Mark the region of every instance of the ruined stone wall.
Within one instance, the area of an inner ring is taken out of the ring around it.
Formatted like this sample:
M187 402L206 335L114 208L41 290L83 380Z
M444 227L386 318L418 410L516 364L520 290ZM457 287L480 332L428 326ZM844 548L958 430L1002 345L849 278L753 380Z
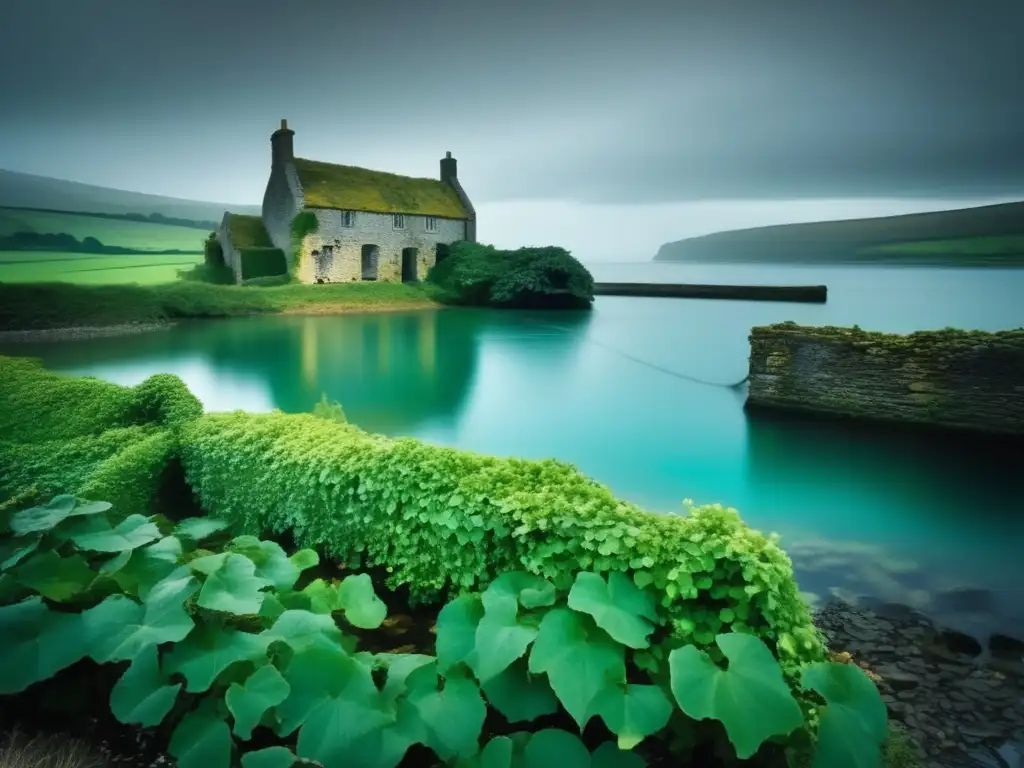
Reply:
M748 407L785 409L872 420L923 424L983 432L1024 435L1024 329L994 333L947 330L920 332L904 336L833 327L815 328L788 323L751 329Z
M299 251L298 280L307 283L316 282L318 278L326 282L349 282L362 280L362 249L364 245L376 245L378 250L378 281L400 281L402 277L402 250L408 248L416 248L416 277L422 281L434 263L437 244L449 244L465 238L466 225L463 220L437 218L437 232L426 231L426 217L405 215L405 229L395 229L393 215L362 212L355 212L354 227L342 227L342 211L326 209L312 209L318 220L318 231L304 238ZM330 246L329 256L324 246Z

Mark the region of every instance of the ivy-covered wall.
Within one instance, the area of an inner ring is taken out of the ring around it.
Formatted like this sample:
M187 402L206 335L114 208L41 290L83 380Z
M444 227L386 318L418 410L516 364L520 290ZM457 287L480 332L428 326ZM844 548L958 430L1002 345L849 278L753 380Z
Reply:
M810 327L786 323L752 329L747 408L775 408L873 420L921 424L983 432L1024 436L1024 329L994 333L960 331L951 329L901 335L867 332L858 328Z

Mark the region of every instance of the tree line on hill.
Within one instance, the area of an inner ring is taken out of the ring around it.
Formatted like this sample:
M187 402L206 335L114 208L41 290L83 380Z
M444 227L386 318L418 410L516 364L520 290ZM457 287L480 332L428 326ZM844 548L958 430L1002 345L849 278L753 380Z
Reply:
M1 206L8 209L34 212L84 216L115 220L121 220L160 224L206 230L215 229L219 226L218 222L166 216L157 212L148 214L136 213L102 213L44 208L15 206Z
M105 245L95 237L86 237L80 241L75 236L65 233L16 232L5 236L0 236L0 251L51 251L116 255L184 255L201 252L199 250L189 251L178 249L156 250L144 250L121 246Z

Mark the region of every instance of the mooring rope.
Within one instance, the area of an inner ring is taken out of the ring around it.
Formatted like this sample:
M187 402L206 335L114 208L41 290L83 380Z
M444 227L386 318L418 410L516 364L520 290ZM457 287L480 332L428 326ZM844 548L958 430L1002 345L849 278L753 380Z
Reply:
M749 381L749 373L740 381L730 384L715 382L680 373L643 359L634 356L617 348L595 339L584 337L584 341L594 344L622 357L679 379L703 385L734 390L738 390ZM556 326L538 321L533 321L536 326L551 328L563 332L572 332L571 328Z

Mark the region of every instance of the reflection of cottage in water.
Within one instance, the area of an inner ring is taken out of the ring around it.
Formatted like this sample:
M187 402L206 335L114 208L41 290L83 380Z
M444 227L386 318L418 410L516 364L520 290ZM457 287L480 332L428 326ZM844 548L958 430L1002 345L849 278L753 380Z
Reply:
M240 280L244 277L241 259L237 258L238 243L224 243L233 230L231 220L236 218L258 225L260 246L278 248L297 262L292 270L301 282L418 281L454 241L475 241L475 210L457 178L457 163L449 151L441 161L439 179L417 178L293 157L293 132L282 119L280 129L271 134L272 164L260 218L227 214L220 235L226 259ZM311 214L317 223L297 243L293 242L293 220L301 213Z

